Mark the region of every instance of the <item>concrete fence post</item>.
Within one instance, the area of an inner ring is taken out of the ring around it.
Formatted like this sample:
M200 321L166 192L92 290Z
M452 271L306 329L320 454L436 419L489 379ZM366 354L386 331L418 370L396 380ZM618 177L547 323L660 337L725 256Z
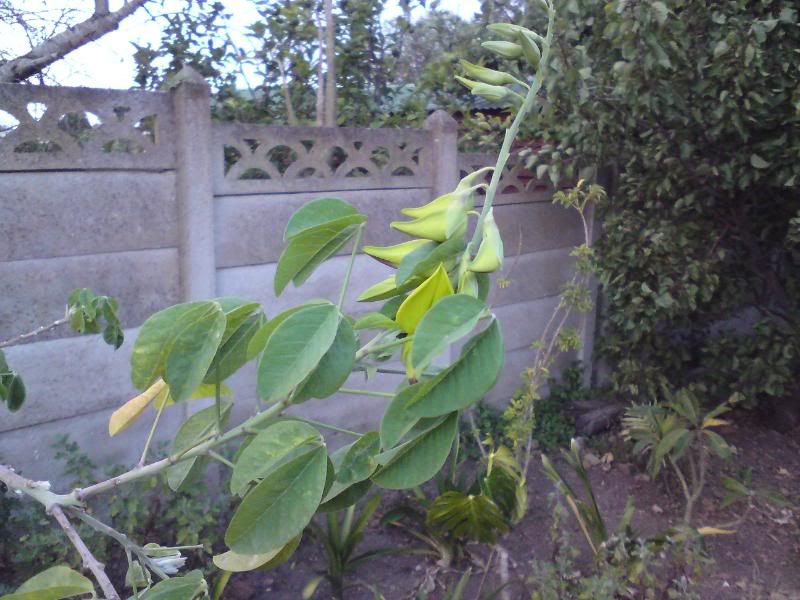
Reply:
M177 82L171 90L175 119L176 169L176 190L178 211L181 297L184 302L211 298L216 295L216 274L215 261L213 175L212 164L212 137L210 107L210 89L204 78L193 69L185 66L176 77Z
M425 128L432 133L431 162L433 174L432 194L434 198L454 190L459 180L457 136L457 122L446 111L436 110L425 120Z

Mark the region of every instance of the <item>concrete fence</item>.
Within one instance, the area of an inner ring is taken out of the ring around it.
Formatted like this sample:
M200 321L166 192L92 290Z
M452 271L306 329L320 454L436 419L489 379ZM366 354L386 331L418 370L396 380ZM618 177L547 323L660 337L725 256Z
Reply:
M101 465L135 461L149 418L109 441L106 424L112 409L137 393L130 383L128 362L138 326L153 312L178 302L218 296L240 296L262 302L269 317L313 296L335 299L348 257L334 256L299 289L289 288L277 299L271 287L287 218L303 203L321 196L339 196L369 216L364 242L381 245L403 241L403 237L387 227L403 207L419 205L453 188L462 174L494 162L494 156L457 153L456 124L445 112L431 114L424 129L367 129L288 127L211 122L208 90L203 80L190 74L170 92L137 92L0 84L0 341L62 317L67 296L73 288L86 287L119 298L127 342L116 353L96 337L80 337L62 328L6 351L8 362L24 376L28 389L28 403L16 414L0 409L0 459L22 466L32 478L57 477L50 444L57 434L71 434ZM495 215L506 242L508 286L493 286L491 301L503 325L507 351L506 369L490 400L502 404L518 386L520 373L532 360L531 343L539 336L557 301L557 292L573 270L569 250L583 240L577 216L551 203L552 190L515 164L504 175ZM338 396L300 406L303 413L365 430L374 426L384 404L376 398ZM355 314L371 309L354 301L360 290L388 276L387 268L360 254L345 308ZM256 411L254 369L246 367L229 382L236 393L236 419ZM167 440L191 406L166 411L161 436ZM390 390L399 382L389 376L380 385Z

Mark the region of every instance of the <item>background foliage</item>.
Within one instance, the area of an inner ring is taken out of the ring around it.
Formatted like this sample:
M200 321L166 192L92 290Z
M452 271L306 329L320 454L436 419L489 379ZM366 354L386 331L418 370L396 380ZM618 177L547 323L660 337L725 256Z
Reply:
M530 161L556 180L612 164L616 177L614 190L602 207L603 234L597 246L599 274L607 297L601 352L611 362L616 388L630 396L653 400L661 386L678 387L700 379L708 384L710 397L722 400L736 391L751 404L761 397L790 394L800 362L800 325L797 296L800 274L797 230L800 202L800 88L798 81L800 34L797 10L785 2L732 0L721 2L572 0L560 3L559 42L553 64L561 76L548 78L549 102L534 125L549 143Z

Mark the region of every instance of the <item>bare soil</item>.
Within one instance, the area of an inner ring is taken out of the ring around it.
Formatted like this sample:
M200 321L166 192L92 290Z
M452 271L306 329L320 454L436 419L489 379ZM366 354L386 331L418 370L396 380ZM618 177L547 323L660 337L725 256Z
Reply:
M734 534L707 538L707 549L714 561L702 573L700 596L708 600L747 599L800 599L800 429L781 434L766 427L754 413L740 412L733 417L734 424L720 431L735 449L735 459L724 465L715 464L710 473L708 491L695 516L695 526L710 526L735 519L740 507L718 508L725 491L718 484L721 473L739 477L741 468L752 467L754 487L778 493L790 503L782 507L759 501ZM591 467L589 472L601 509L610 528L615 526L624 510L628 496L632 496L635 505L634 528L645 535L660 531L679 521L684 507L677 487L666 480L650 481L641 465L625 462L623 444L618 434L612 433L588 441L587 447L593 455L607 460ZM374 585L387 600L413 599L420 588L434 588L428 598L442 598L443 584L456 582L461 572L471 567L473 575L468 598L474 597L490 549L477 544L468 546L468 556L445 570L431 557L395 553L364 564L346 580L353 585L344 595L349 600L370 600L376 596L364 584ZM529 490L530 508L524 520L499 542L508 555L507 578L520 581L530 576L532 559L548 560L553 550L550 541L551 511L548 499L554 488L535 465L530 475ZM324 556L321 545L308 535L290 561L275 571L234 575L223 597L232 600L300 598L305 584L324 570ZM399 494L385 494L381 507L369 527L360 551L374 548L419 546L419 542L398 528L378 524L379 516L405 498ZM496 588L502 582L496 559L486 575L484 591ZM584 543L570 516L566 522L576 546ZM507 598L529 597L521 586L509 586ZM322 600L332 597L327 583L321 584L314 597Z

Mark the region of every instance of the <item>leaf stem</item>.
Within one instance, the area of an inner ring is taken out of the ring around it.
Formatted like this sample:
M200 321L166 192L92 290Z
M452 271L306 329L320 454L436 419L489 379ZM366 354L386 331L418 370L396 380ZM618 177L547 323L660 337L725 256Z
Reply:
M344 303L346 292L349 286L350 281L354 264L358 251L359 246L363 235L364 226L363 224L358 227L352 252L349 260L348 265L342 285L338 302L338 307L341 312Z
M377 352L384 350L393 348L399 345L402 345L412 340L414 336L413 335L402 338L399 338L383 344L376 345L369 347L369 343L356 353L356 360L358 360L368 353Z
M392 398L396 395L394 393L369 390L362 389L348 388L342 387L339 391L343 393L358 395L374 396L377 397Z
M236 468L235 467L234 463L233 463L223 456L213 450L208 450L207 452L208 456L227 466L232 469Z
M154 421L147 438L139 461L136 465L141 468L145 463L148 451L153 439L156 430L162 414L166 406L166 401L164 401L158 409Z
M318 421L310 419L293 416L291 418L307 423L314 426L349 435L356 437L360 437L365 434L361 433Z
M208 450L223 444L254 429L258 425L282 413L290 403L288 398L280 401L263 411L257 414L220 436L216 436L198 444L184 452L168 457L145 466L139 467L107 480L82 488L78 488L64 498L74 501L82 501L88 498L108 491L126 483L157 474L174 464L181 461L206 454Z

